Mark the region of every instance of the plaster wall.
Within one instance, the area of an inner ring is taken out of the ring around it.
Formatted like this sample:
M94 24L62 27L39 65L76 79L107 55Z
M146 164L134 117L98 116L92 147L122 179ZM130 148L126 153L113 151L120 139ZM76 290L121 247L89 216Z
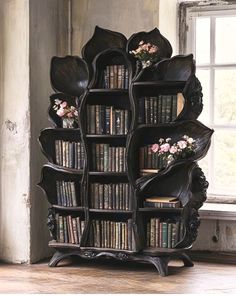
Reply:
M140 31L149 31L158 26L159 20L159 0L122 0L116 1L112 0L79 0L81 1L72 0L72 54L76 54L81 56L81 50L83 46L92 36L96 25L100 26L100 27L123 33L128 38L134 33Z
M30 82L30 100L31 122L31 144L30 148L31 154L30 160L31 201L30 224L31 225L30 232L31 243L30 246L30 261L35 262L52 254L52 249L48 249L49 234L46 222L49 205L41 189L35 186L41 179L41 169L46 160L41 151L37 140L41 130L46 127L52 126L48 120L47 112L49 105L49 96L54 92L50 84L50 66L51 58L56 55L66 55L67 47L67 1L61 0L39 0L30 0Z
M0 2L0 34L1 38L0 47L0 101L1 105L0 112L0 122L1 124L0 137L1 148L0 153L0 183L1 187L0 192L0 258L7 261L23 263L29 261L30 227L30 221L29 217L30 209L30 174L29 167L30 155L29 151L30 137L29 84L29 9L28 0L6 0Z
M159 0L159 27L158 27L162 35L164 35L170 42L172 46L173 50L173 55L179 54L178 53L178 33L177 10L178 6L176 0Z

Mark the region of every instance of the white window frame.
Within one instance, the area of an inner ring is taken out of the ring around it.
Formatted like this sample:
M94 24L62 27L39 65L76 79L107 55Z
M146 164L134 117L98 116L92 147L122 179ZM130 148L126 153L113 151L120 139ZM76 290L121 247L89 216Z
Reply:
M214 124L214 81L215 83L214 69L232 68L236 69L236 63L226 64L215 64L215 21L216 17L224 16L236 15L236 1L215 1L193 1L180 4L180 19L179 26L180 34L179 43L180 53L184 54L193 53L196 57L195 30L196 18L203 17L210 17L211 26L210 35L210 63L197 65L196 69L208 69L210 72L210 81L209 104L209 126L214 129L232 129L236 131L236 125L224 125ZM236 203L236 192L234 197L233 195L208 194L207 202L234 203ZM214 154L209 152L209 170L212 172L214 168ZM211 185L213 178L213 174L209 174L208 180ZM226 2L221 5L219 2ZM211 144L214 145L214 139ZM203 5L199 5L200 2ZM218 2L214 4L213 2Z

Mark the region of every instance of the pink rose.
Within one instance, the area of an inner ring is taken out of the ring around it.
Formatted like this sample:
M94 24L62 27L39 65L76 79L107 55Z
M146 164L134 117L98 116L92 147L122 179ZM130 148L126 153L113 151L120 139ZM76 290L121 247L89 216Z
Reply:
M159 149L159 145L157 144L153 144L151 147L152 152L156 153Z
M171 154L175 154L178 150L176 146L171 146L169 151L170 151Z
M185 149L187 146L187 142L183 140L179 141L178 140L177 145L178 145L180 149Z
M65 115L65 110L61 108L58 110L57 110L56 114L61 117Z
M170 145L167 143L163 144L160 146L161 153L162 152L168 152L170 148Z
M60 108L64 108L67 107L67 102L65 101L63 102L62 102L60 106L62 107Z

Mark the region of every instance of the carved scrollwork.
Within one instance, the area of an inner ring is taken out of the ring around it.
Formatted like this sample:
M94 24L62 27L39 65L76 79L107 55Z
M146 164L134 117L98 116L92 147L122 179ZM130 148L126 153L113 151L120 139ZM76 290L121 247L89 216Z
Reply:
M187 108L188 112L184 112L182 116L178 118L182 120L184 119L186 120L189 119L197 119L198 117L201 113L203 108L203 104L202 97L203 97L201 84L197 77L195 75L191 75L191 76L187 82L184 90L183 93L187 101Z
M120 252L116 254L116 258L119 260L124 261L128 260L129 258L128 254Z
M55 212L53 208L50 208L48 209L47 224L51 237L56 240L56 225Z
M95 252L91 250L85 250L85 251L81 253L81 255L89 259L97 257L96 256L96 252Z
M207 181L205 176L201 168L197 165L196 166L193 171L192 176L192 183L191 190L193 194L190 202L193 208L198 209L202 206L203 202L206 200L207 196L207 189L209 185L208 181Z

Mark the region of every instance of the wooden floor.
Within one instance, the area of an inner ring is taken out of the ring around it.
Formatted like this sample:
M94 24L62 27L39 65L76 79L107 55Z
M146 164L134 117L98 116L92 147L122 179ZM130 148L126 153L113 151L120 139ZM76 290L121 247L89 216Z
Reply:
M51 268L47 267L47 262L28 266L26 265L18 265L0 264L0 293L77 293L96 293L114 293L137 294L141 293L145 294L150 293L174 293L179 294L194 293L228 293L236 295L236 266L222 264L195 262L195 267L181 267L182 263L176 261L170 262L169 273L170 275L166 277L159 276L154 267L150 265L138 264L106 260L96 262L88 261L68 261L61 262L59 267Z

